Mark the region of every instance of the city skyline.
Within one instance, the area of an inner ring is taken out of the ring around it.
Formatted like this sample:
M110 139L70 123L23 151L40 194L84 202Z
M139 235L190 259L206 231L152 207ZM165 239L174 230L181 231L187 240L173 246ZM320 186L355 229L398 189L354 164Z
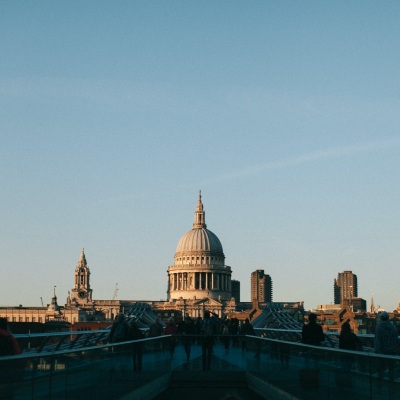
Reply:
M119 299L158 300L167 298L167 269L172 263L179 238L191 228L198 190L202 191L208 228L219 237L233 279L241 282L241 301L250 301L250 275L260 268L274 280L273 301L304 301L306 310L333 301L332 281L340 271L350 270L358 276L358 295L369 303L373 292L375 305L393 311L400 298L396 277L399 264L400 144L398 102L400 57L395 39L399 33L400 3L388 2L383 5L365 1L325 3L315 2L284 3L264 2L163 2L129 3L44 1L38 4L23 1L0 4L0 48L3 56L0 71L0 204L2 212L0 251L2 281L7 282L0 295L0 305L33 306L49 302L55 285L59 304L63 304L73 285L73 274L83 246L90 270L94 299L111 299L117 282Z

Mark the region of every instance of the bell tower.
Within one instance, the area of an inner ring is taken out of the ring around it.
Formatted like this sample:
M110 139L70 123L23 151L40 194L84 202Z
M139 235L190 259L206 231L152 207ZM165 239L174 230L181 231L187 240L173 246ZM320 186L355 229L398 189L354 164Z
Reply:
M74 287L71 292L71 297L72 301L80 305L85 305L92 302L92 290L90 287L90 272L86 259L84 249L82 249L81 255L75 270L74 277Z

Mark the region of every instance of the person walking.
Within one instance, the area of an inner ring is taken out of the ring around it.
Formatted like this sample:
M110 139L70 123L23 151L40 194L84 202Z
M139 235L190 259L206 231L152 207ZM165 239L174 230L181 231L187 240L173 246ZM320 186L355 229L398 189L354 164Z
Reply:
M164 335L170 335L169 341L168 341L170 357L172 358L174 354L177 338L178 329L173 317L170 317L164 331Z
M132 344L132 348L133 368L134 372L142 372L142 358L143 342L137 342ZM128 335L128 340L138 341L144 338L144 334L139 328L137 324L134 320L131 320L129 324Z
M210 312L205 311L203 321L201 326L202 350L202 365L203 371L210 370L211 364L211 360L213 348L214 340L214 327L210 317Z
M244 352L246 349L246 335L250 335L254 336L255 334L255 333L254 329L249 320L247 317L244 323L241 328L242 340L242 351Z
M319 375L318 356L317 352L317 358L313 358L311 353L315 351L311 349L308 351L306 351L306 355L305 360L306 367L300 370L300 382L303 389L317 389L319 386ZM325 336L323 332L322 328L317 322L317 315L314 313L310 313L308 317L308 324L304 324L302 330L302 337L301 341L305 344L315 346L320 346L323 341L325 340ZM313 360L312 365L313 365L312 369L309 365L309 357L312 357Z
M230 339L230 333L229 328L230 320L226 320L223 325L222 332L223 337L222 340L223 341L225 350L227 350L229 349Z
M155 321L151 326L149 332L150 337L155 337L162 336L164 328L163 325L162 325L159 317L157 317Z
M195 328L193 320L190 316L187 316L183 323L181 327L182 340L184 347L187 361L191 360L190 359L191 351L191 345L195 338Z
M156 317L155 322L151 325L149 330L148 333L150 337L158 337L163 335L164 327L159 317ZM156 341L152 341L151 346L155 348L162 351L164 348L163 342L162 340L158 340Z
M380 316L381 322L377 326L375 334L374 346L375 348L375 353L380 354L386 355L393 356L397 354L397 350L398 336L397 330L393 323L389 319L389 314L385 311L383 311ZM394 360L390 359L383 359L378 360L378 375L381 381L384 377L384 372L387 367L389 374L389 380L392 381L394 380Z
M121 313L119 314L118 314L111 328L111 329L109 337L109 342L114 343L122 342L127 340L128 334L128 330L129 328L125 318L125 314Z

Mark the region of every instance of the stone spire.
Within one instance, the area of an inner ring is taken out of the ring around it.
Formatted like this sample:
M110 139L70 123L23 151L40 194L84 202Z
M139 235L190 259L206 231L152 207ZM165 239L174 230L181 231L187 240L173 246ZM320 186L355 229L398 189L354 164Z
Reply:
M205 223L205 213L203 209L203 205L201 199L202 198L201 193L201 189L199 192L198 202L196 207L194 225L193 223L193 228L206 228L207 226Z
M375 312L375 308L373 294L371 294L371 301L370 308L370 312L373 313Z
M84 251L84 248L82 248L82 250L79 261L78 260L78 265L81 266L87 266L87 263Z
M54 286L53 291L53 295L51 303L48 308L48 310L52 310L56 311L59 310L59 307L57 303L57 299L56 292L55 290L56 286Z

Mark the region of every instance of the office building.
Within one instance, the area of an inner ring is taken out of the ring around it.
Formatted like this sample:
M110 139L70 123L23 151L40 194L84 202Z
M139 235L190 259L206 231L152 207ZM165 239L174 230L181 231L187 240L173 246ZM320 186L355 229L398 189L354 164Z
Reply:
M272 302L273 295L272 286L272 280L270 276L264 273L264 270L257 270L251 273L251 300L261 302Z
M240 281L232 279L231 282L232 296L235 300L236 304L240 302Z
M334 281L334 304L343 304L345 300L351 301L353 299L358 297L358 290L357 275L353 274L352 271L345 271L341 273L338 273L338 277Z

